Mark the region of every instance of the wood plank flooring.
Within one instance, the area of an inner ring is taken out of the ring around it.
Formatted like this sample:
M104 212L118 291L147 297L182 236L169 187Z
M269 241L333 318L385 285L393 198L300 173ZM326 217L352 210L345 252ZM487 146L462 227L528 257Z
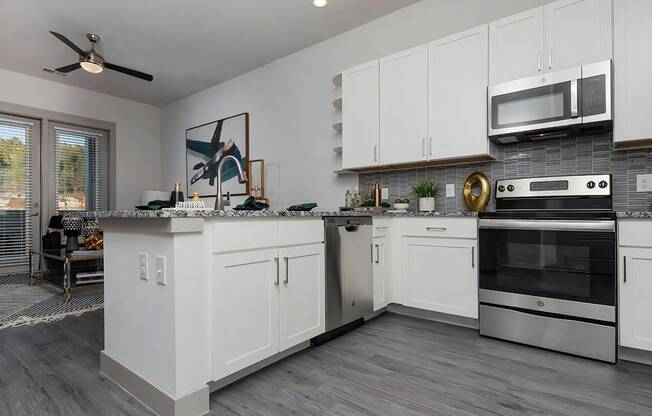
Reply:
M463 416L489 415L652 416L652 367L627 362L611 365L481 337L473 330L386 313L355 331L317 348L306 350L250 376L211 395L211 415L399 415L403 416L430 415ZM52 324L0 330L0 415L22 416L55 415L75 416L80 415L153 415L146 408L99 374L99 351L102 345L102 312L94 312Z

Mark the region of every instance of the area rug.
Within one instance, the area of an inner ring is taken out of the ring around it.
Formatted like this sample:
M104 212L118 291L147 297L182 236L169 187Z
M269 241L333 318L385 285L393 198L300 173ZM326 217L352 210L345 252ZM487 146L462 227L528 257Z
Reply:
M0 318L0 329L57 321L69 316L79 316L85 313L103 308L103 288L100 286L73 293L70 302L65 303L62 291L45 283L29 286L26 274L0 275L0 311L4 311Z

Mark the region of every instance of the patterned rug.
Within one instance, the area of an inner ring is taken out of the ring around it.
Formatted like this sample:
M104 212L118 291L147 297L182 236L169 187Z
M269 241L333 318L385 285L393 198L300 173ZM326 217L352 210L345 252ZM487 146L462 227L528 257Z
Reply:
M73 292L71 302L65 303L62 290L41 282L31 287L26 274L9 274L0 276L0 311L5 311L0 318L0 329L19 326L51 322L61 320L68 316L79 316L85 313L103 308L103 286L98 286Z

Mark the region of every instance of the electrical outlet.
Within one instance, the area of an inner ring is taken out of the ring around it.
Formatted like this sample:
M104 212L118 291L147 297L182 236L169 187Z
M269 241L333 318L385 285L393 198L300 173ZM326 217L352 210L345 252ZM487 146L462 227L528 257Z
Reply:
M637 175L637 188L636 192L648 192L652 191L652 174L648 174L646 175Z
M148 254L146 253L138 253L138 274L140 279L143 280L147 280L149 279L148 274Z
M161 285L167 285L166 269L165 256L156 256L155 261L156 282Z
M446 196L447 198L451 198L455 197L455 184L446 184Z
M388 200L389 198L389 188L382 188L381 191L381 199L384 200Z

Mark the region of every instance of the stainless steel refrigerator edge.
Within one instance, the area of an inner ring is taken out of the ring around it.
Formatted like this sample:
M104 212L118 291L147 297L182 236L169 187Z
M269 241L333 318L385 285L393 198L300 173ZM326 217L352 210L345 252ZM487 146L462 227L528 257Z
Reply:
M352 322L373 312L373 275L372 252L372 217L324 217L325 238L326 276L326 331L330 331Z

